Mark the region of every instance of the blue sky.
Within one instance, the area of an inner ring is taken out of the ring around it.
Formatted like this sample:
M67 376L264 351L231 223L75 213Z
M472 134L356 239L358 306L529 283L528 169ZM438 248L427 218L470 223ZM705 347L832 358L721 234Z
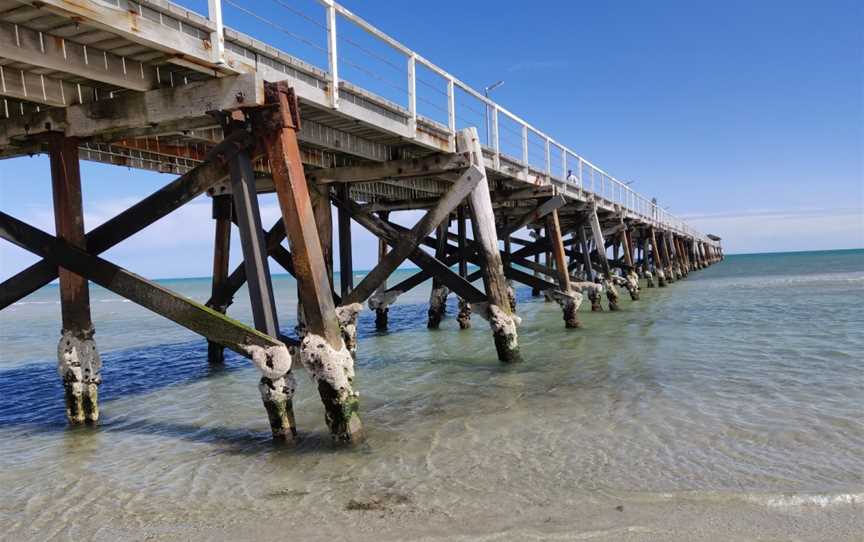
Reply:
M864 247L864 37L864 9L859 1L657 2L504 2L497 0L416 2L344 1L344 5L477 89L503 78L505 84L493 93L497 101L619 178L635 181L633 187L703 230L723 235L727 253ZM107 254L113 261L151 277L209 275L212 232L208 201L202 198L174 217L153 226ZM270 26L226 4L226 23L314 63L322 62L323 29L280 6L284 3L321 22L321 7L312 0L236 2L267 18ZM89 229L170 180L168 176L83 163L86 223ZM53 232L47 157L0 161L0 208ZM342 24L347 42L339 43L346 62L342 75L398 102L405 82L394 66L405 61ZM0 241L0 278L5 278L34 260L27 253ZM356 228L355 268L368 268L374 261L373 239ZM441 104L438 91L422 85L420 112L435 117ZM275 200L266 196L262 201L265 223L277 219ZM180 3L204 13L207 2L191 0ZM382 79L371 79L352 63L373 69ZM419 76L436 87L435 78L421 71ZM472 108L463 111L466 124L476 114Z

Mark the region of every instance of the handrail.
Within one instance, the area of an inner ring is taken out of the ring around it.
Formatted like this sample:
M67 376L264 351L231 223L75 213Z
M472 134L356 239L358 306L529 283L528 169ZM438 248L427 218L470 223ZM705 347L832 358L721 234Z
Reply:
M521 157L507 159L519 162L526 172L533 169L541 173L551 180L556 180L592 196L619 205L648 222L713 245L717 244L653 202L593 163L570 149L565 145L499 104L346 8L334 0L316 0L324 7L327 33L327 55L331 105L335 109L339 109L339 57L337 53L337 14L406 57L405 76L408 88L405 106L409 113L408 126L413 135L417 133L417 64L424 66L447 82L447 129L454 142L457 123L455 89L460 89L481 103L490 112L489 127L491 141L487 141L486 148L492 151L495 166L500 167L502 156L499 123L499 116L507 117L521 128ZM528 134L532 132L542 139L544 154L543 169L533 168L530 163ZM224 42L224 33L221 20L221 0L209 0L211 13L219 16L214 34L218 42ZM561 178L553 174L553 147L560 153ZM567 178L569 158L574 159L573 168L575 181ZM586 188L586 175L590 176L590 190Z

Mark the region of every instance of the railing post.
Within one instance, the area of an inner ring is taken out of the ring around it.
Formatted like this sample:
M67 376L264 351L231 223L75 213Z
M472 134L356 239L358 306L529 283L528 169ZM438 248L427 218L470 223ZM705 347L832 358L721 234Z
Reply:
M208 0L208 10L209 20L215 24L215 28L211 35L211 48L214 64L225 64L224 55L225 44L224 35L224 29L222 13L222 0Z
M528 139L528 128L526 124L523 124L522 129L522 161L524 165L525 169L526 179L527 181L527 176L528 170L530 166L529 162Z
M416 54L411 54L408 58L408 108L410 117L409 120L409 130L416 138L417 120L417 110L416 87Z
M551 164L551 142L548 136L545 140L545 168L547 176L551 178L551 173L552 169Z
M450 133L450 145L451 151L456 151L456 123L455 100L455 87L454 80L451 78L447 80L447 95L448 103L447 107L448 113L448 126Z
M498 119L499 113L497 105L493 105L492 110L492 120L491 124L493 141L492 142L495 153L494 158L494 166L496 170L500 170L500 149L499 130Z
M339 109L339 86L338 65L337 44L336 15L336 8L333 0L322 0L325 4L327 13L328 57L328 66L330 77L330 94L331 106L335 109Z
M564 181L568 180L567 167L567 152L563 146L561 148L562 158L562 162L561 167L562 177L566 180Z
M581 157L577 157L578 159L578 172L579 188L583 190L584 190L583 175L583 161Z

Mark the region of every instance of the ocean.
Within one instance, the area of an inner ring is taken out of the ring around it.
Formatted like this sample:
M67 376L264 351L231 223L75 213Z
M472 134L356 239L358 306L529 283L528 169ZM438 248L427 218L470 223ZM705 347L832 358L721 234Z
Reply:
M735 256L663 289L643 289L641 301L632 302L623 290L620 312L589 313L584 303L581 329L565 330L559 307L517 288L523 363L505 367L497 361L489 326L475 316L471 330L459 331L453 295L440 331L425 327L429 283L401 297L391 309L389 332L374 331L374 314L366 309L360 319L356 382L367 441L346 449L331 444L317 392L301 369L295 407L301 442L291 447L274 446L257 387L258 373L246 360L229 352L224 368L208 367L205 340L99 287L91 286L93 318L104 367L100 396L102 419L98 428L70 428L65 424L62 387L55 368L60 322L57 286L49 286L0 313L0 540L427 540L864 540L864 250ZM296 319L296 283L287 276L274 277L281 327L290 334ZM208 298L209 279L161 280L164 285L199 301ZM247 293L241 290L228 314L251 322ZM399 270L391 284L411 273Z

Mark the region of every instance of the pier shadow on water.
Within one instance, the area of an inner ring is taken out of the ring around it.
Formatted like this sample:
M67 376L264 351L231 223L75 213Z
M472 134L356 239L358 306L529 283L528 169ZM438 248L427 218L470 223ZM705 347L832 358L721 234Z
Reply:
M100 404L104 410L110 411L110 402L154 392L174 386L185 385L209 379L217 379L251 367L248 360L226 349L224 366L212 366L208 363L206 341L202 338L196 340L111 351L103 354L102 383L99 390ZM69 432L71 436L80 431L93 431L88 427L72 428L66 423L62 382L56 371L53 359L0 370L0 429L46 432ZM120 431L144 434L154 434L199 442L217 442L228 447L228 452L255 453L263 448L272 449L273 445L270 435L259 431L132 418L125 416L118 419L107 416L100 420L98 431ZM390 306L388 331L376 331L374 311L363 310L358 321L358 335L360 339L394 334L425 328L427 315L425 302ZM329 434L300 434L300 441L291 447L292 453L333 449ZM357 363L361 372L365 366L395 363L399 360L377 355L374 360L368 358ZM447 314L455 315L458 310L456 296L449 296ZM296 336L292 325L282 330L288 334ZM530 291L525 290L525 298L530 300Z

